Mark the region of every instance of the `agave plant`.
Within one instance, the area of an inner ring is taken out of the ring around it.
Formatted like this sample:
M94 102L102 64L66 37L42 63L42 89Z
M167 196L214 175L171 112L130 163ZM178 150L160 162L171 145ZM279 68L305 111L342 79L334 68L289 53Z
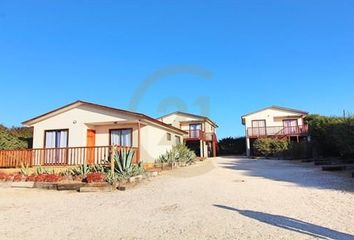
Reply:
M133 165L133 158L135 154L135 150L128 148L118 148L113 146L112 149L111 167L114 168L114 172L118 173L123 175L128 174L132 171Z

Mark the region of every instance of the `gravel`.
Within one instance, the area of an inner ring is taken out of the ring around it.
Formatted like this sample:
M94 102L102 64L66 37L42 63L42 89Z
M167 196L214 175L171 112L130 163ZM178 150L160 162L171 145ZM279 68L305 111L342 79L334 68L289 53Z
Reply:
M146 181L132 189L107 193L82 193L27 189L0 188L0 239L42 240L55 239L208 239L354 239L354 180L346 177L325 173L313 165L296 162L273 160L254 160L238 157L226 157L207 160L190 167L173 170Z

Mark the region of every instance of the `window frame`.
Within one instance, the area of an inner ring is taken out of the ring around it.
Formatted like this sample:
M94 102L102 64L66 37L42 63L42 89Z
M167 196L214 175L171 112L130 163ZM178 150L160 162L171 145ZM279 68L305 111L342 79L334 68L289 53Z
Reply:
M50 149L52 148L47 148L46 145L47 136L47 132L55 132L57 135L57 131L58 132L66 131L67 135L66 140L67 145L66 148L70 147L69 146L69 130L68 128L66 129L52 129L44 130L44 135L43 140L44 138L43 147L45 149ZM54 148L60 148L58 147L57 146L57 142L55 143L56 147Z
M133 128L116 128L112 129L109 129L109 145L112 146L112 132L115 131L121 131L121 132L125 130L130 130L131 134L130 135L130 144L131 142L130 146L124 146L118 145L121 147L133 147ZM120 133L120 140L122 143L121 139L122 135Z

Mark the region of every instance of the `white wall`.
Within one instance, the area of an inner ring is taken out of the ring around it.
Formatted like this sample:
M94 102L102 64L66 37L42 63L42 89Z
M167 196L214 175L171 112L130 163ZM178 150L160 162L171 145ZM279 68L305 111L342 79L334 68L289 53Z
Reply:
M298 116L301 114L294 112L286 111L275 109L266 109L266 110L259 112L255 113L245 117L245 124L246 128L252 127L252 121L255 120L266 120L266 126L269 127L279 126L283 126L283 120L286 119L297 119L298 121L298 125L303 125L303 118Z
M45 130L68 129L69 131L69 147L75 147L86 146L87 136L87 131L88 127L87 123L101 122L128 121L134 121L135 119L125 115L97 109L83 105L73 109L67 111L55 116L49 118L33 125L34 129L33 144L33 148L44 148L44 134Z
M154 163L157 158L161 155L165 153L169 150L175 145L176 145L175 136L179 136L183 142L183 135L174 133L158 127L150 125L146 125L141 130L141 143L142 147L141 151L143 163ZM171 141L167 141L167 133L171 133Z

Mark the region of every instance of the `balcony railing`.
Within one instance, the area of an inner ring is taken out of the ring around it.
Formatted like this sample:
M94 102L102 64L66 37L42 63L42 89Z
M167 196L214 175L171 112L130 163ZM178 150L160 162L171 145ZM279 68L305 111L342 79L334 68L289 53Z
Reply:
M21 150L0 150L0 168L13 168L20 167L24 165L29 166L72 166L84 164L106 164L109 159L110 159L111 155L112 146L98 146L94 147L80 147L58 148L27 149ZM132 147L127 147L127 149L133 149L135 152L133 159L133 163L137 163L139 159L138 158L138 148ZM116 149L121 149L122 147L117 146Z
M285 127L283 126L263 127L248 128L247 131L247 136L250 137L257 137L278 136L304 136L308 134L308 125L302 125L300 126Z
M215 133L209 132L205 132L201 130L189 130L187 132L189 133L184 136L184 139L189 140L200 140L209 141L213 141L217 138L216 137Z

